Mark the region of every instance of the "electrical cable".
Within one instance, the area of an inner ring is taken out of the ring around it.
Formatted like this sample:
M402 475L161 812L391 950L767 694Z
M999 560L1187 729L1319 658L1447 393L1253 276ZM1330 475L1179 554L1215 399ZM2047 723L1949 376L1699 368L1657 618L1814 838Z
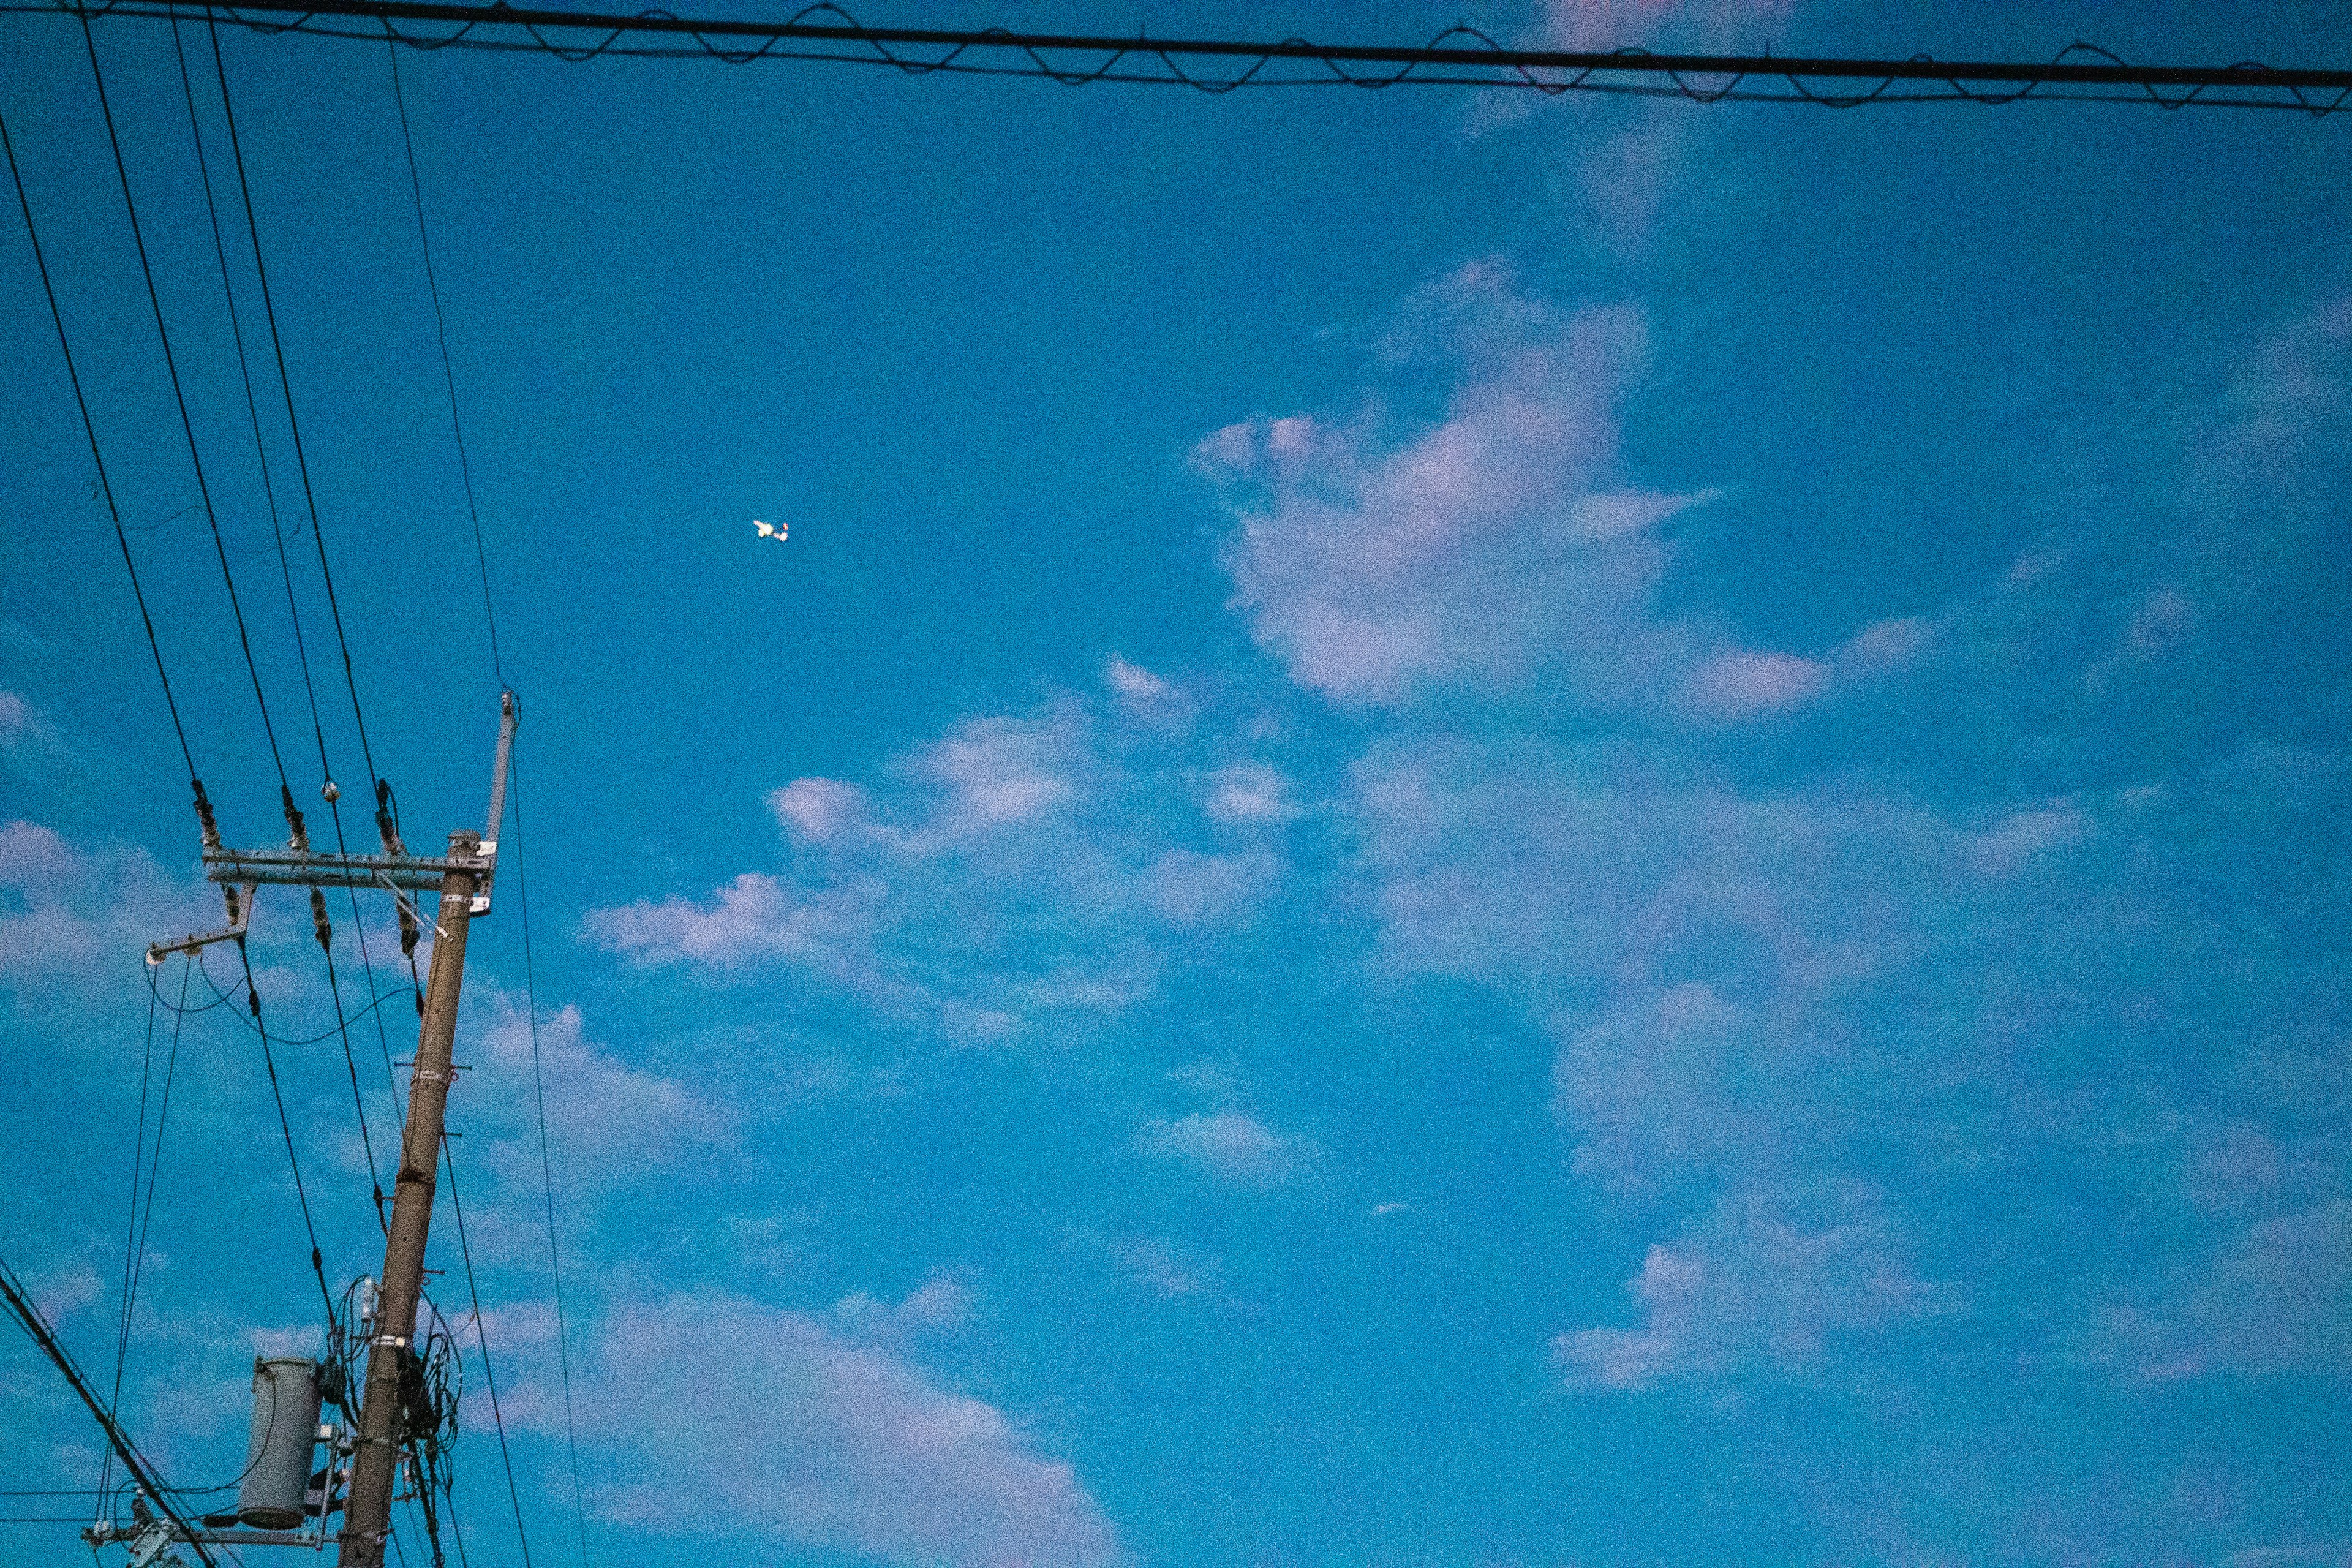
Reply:
M176 1058L184 1015L176 1015L157 1120L154 1151L149 1158L147 1188L142 1208L136 1258L126 1301L126 1319L134 1304L143 1279L144 1261L147 1254L147 1238L152 1223L162 1149L176 1069ZM181 1001L184 1004L192 963L184 958Z
M282 392L303 491L335 631L367 773L383 787L373 761L356 682L354 667L344 629L307 462L278 323L246 168L243 160L216 25L207 6L208 30L215 64L216 77L238 181L240 197L247 220L248 234ZM318 733L322 775L327 775L321 791L330 805L339 855L349 855L347 837L340 814L340 792L333 786L314 695L310 703L315 730ZM356 899L356 889L346 889L368 991L373 997L377 990L366 941L365 923ZM380 1047L397 1118L405 1121L381 1014L376 1018ZM362 1124L364 1120L347 1031L341 1029L341 1005L338 990L336 996L339 1026ZM373 1197L381 1226L385 1226L383 1192L371 1159ZM310 690L306 655L303 666L306 691ZM329 960L331 988L335 984L331 953ZM289 574L288 588L290 609L294 602ZM296 617L298 648L300 643L298 611ZM421 1012L421 987L417 989Z
M197 797L204 794L172 689L153 624L140 582L121 515L100 452L93 424L33 217L22 175L6 132L5 117L0 117L0 148L5 150L37 264L102 490L115 531L172 721Z
M0 1258L0 1299L5 1299L11 1313L63 1375L101 1428L132 1479L167 1518L193 1536L194 1531L166 1499L168 1489L163 1487L151 1465L98 1399L83 1373L5 1258ZM200 1540L185 1541L207 1568L215 1562Z
M344 668L365 764L371 779L378 776L368 741L351 656L334 586L302 441L257 226L220 45L217 21L211 6L206 6L206 16L226 126L278 373L306 505L310 520L331 616Z
M336 824L339 854L349 854L340 820L339 792L334 784L296 595L278 514L221 227L175 5L171 29L229 321L288 606L306 702L312 724L321 770L322 791ZM318 928L372 1183L373 1196L380 1227L384 1227L383 1198L343 1012L337 974L319 891L311 890ZM360 920L354 890L351 895L355 923ZM290 792L286 805L292 812ZM371 972L369 992L374 991Z
M519 905L521 910L527 1013L530 1040L541 1157L544 1206L559 1330L559 1356L565 1405L567 1443L583 1568L589 1559L568 1363L568 1335L552 1194L551 1164L537 1017L526 879L523 869L520 791L518 768L509 773L513 790ZM386 36L391 80L410 181L423 263L434 313L455 442L478 560L494 676L502 690L508 689L500 657L487 553L464 437L442 299L439 293L411 126L406 111L396 42ZM451 1520L462 1568L465 1558L462 1534ZM489 1365L486 1340L482 1347L487 1375ZM478 1337L481 1327L478 1300L476 1305ZM452 1176L453 1210L457 1198ZM502 1455L505 1447L502 1422L500 1431ZM465 1236L459 1217L461 1249ZM517 1500L518 1532L521 1512ZM469 1289L473 1279L467 1260Z
M350 39L389 38L411 47L544 53L572 63L600 58L707 58L731 64L782 59L877 66L913 76L940 73L1038 78L1073 86L1104 82L1185 87L1213 95L1247 87L1337 86L1377 89L1402 85L1509 87L1556 96L1572 91L1681 98L1696 102L1780 101L1835 108L1918 102L2116 101L2175 110L2190 106L2283 109L2319 117L2352 110L2352 70L2275 68L2247 61L2222 67L2135 67L2092 45L2075 42L2045 64L1939 61L1925 54L1889 59L1654 54L1637 47L1601 52L1510 48L1467 25L1449 27L1422 47L1319 45L1296 37L1274 43L1223 39L1177 39L864 26L835 4L810 5L783 22L682 16L656 8L628 15L419 0L252 0L220 8L231 23L267 36L293 32ZM0 10L157 17L159 0L9 0ZM1239 62L1227 77L1198 77L1176 63L1181 57ZM394 19L455 24L456 31L436 37L406 35L389 26ZM1853 93L1818 93L1809 80L1875 83ZM681 40L668 45L622 45L622 37L643 33ZM572 47L546 36L578 31L604 37ZM972 53L1014 56L1013 64L987 64L963 58ZM1087 67L1056 63L1049 56L1100 57ZM525 37L474 37L478 29L519 29ZM1689 77L1727 78L1718 89L1692 85ZM1307 75L1269 72L1276 61L1307 70ZM1978 90L1968 83L2004 83L2016 90ZM327 17L372 20L376 27L320 20ZM907 47L945 51L919 58L896 52ZM1784 91L1749 87L1750 80L1784 83Z
M118 1413L121 1388L127 1354L130 1329L133 1248L138 1234L140 1180L145 1155L148 1099L151 1079L154 1022L161 1000L151 986L151 1003L145 1031L134 1159L130 1178L121 1314L119 1319L112 1386L109 1400L110 1414ZM98 1489L102 1494L110 1486L114 1455L110 1447L103 1458Z
M284 791L290 801L290 791L220 531L178 373L135 205L88 16L81 17L86 47L130 224L206 519L209 524L268 744Z
M142 1064L139 1149L134 1155L131 1210L126 1237L125 1275L111 1391L109 1399L110 1413L119 1413L121 1388L152 1221L158 1173L185 1012L176 1009L157 1117L152 1156L146 1155L145 1101L149 1066ZM153 1020L161 995L152 985L146 1059L151 1064ZM193 960L184 957L180 1005L184 1007L192 973ZM141 1161L144 1160L147 1176L143 1212L137 1185ZM100 1490L103 1493L110 1481L111 1450L100 1474Z
M243 937L236 942L245 973L248 1005L254 1026L260 1037L264 1060L278 1114L300 1208L310 1244L310 1261L330 1320L334 1315L334 1300L323 1276L322 1256L300 1171L280 1086L269 1045L269 1037L262 1022L262 1008L253 979Z
M166 1009L183 1012L186 1016L194 1016L236 1002L236 997L221 989L209 974L200 952L196 959L197 973L206 980L208 989L213 993L214 1000L191 1007L174 1009L172 1004L163 1004ZM271 1037L278 1045L299 1047L316 1044L333 1037L337 1031L330 1029L310 1037L298 1038L281 1036ZM378 993L369 1007L351 1016L355 1020L394 1000L404 997L408 993L404 989ZM241 1019L248 1028L257 1027L250 1019ZM155 982L151 972L150 982L152 990Z
M505 686L479 517L462 428L442 301L433 262L416 160L400 78L398 47L389 36L385 41L391 64L391 79L405 153L425 275L434 312L461 476L479 563L494 674L502 689Z
M445 1141L442 1152L443 1164L448 1177L454 1215L456 1219L479 1351L484 1363L485 1375L522 1552L524 1568L530 1568L529 1546L520 1507L519 1492L487 1342L484 1321L454 1171L454 1159Z
M588 1562L588 1545L568 1360L568 1332L552 1191L551 1159L535 1000L535 984L524 846L523 811L520 776L520 754L509 756L509 785L513 814L517 892L526 976L526 1000L541 1148L547 1233L559 1332L558 1342L569 1456L583 1568Z

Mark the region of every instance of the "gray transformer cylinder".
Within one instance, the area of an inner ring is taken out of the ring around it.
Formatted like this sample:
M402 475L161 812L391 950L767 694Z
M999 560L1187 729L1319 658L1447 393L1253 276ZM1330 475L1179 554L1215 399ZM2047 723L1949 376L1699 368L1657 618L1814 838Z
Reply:
M250 1528L278 1531L299 1530L304 1521L305 1495L309 1488L320 1406L317 1362L304 1356L257 1359L254 1369L252 1416L246 1468L240 1486L237 1512L240 1521Z

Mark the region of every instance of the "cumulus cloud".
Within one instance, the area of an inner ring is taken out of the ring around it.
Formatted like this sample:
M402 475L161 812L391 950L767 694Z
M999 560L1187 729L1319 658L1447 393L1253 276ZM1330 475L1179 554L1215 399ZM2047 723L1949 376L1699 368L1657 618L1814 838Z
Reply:
M1783 1373L1818 1367L1838 1336L1917 1316L1934 1306L1937 1293L1911 1274L1897 1236L1865 1191L1849 1186L1835 1194L1831 1206L1850 1211L1825 1223L1806 1223L1777 1212L1777 1202L1754 1195L1727 1198L1703 1226L1674 1243L1653 1245L1628 1290L1639 1305L1641 1324L1632 1329L1596 1327L1564 1332L1553 1341L1554 1357L1570 1382L1597 1388L1633 1392L1678 1377L1723 1377L1759 1364Z
M715 1516L751 1533L896 1563L980 1568L1110 1564L1124 1561L1114 1530L1067 1463L1046 1457L997 1407L943 1387L908 1360L847 1337L812 1317L734 1296L702 1292L617 1310L597 1341L595 1375L600 1395L586 1405L588 1426L613 1458L613 1479L597 1486L593 1505L603 1517L658 1531L709 1532Z
M1645 328L1638 313L1600 309L1500 352L1458 391L1444 421L1394 442L1362 426L1331 425L1303 415L1231 426L1203 440L1195 454L1202 469L1225 486L1241 520L1226 562L1255 636L1305 685L1344 701L1396 702L1426 685L1491 687L1515 681L1569 645L1598 659L1632 620L1662 570L1662 552L1647 528L1679 509L1660 497L1628 504L1616 483L1616 398L1644 354ZM1516 298L1503 282L1482 273L1456 279L1491 315L1510 313ZM1655 653L1636 646L1615 656L1636 666Z
M1715 656L1692 672L1685 688L1687 700L1697 712L1708 718L1729 721L1783 711L1801 705L1820 694L1829 681L1830 668L1823 662L1786 653L1736 649Z
M2241 1226L2161 1301L2150 1306L2116 1305L2104 1311L2093 1338L2093 1355L2133 1384L2162 1384L2223 1373L2259 1377L2285 1373L2336 1379L2352 1378L2352 1199L2339 1197Z

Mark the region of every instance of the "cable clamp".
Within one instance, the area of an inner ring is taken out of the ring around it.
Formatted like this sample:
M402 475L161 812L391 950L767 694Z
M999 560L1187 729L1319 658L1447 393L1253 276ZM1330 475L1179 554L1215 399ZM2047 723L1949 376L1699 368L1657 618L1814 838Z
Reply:
M388 1334L382 1334L372 1337L368 1343L376 1348L408 1349L411 1341L405 1336Z

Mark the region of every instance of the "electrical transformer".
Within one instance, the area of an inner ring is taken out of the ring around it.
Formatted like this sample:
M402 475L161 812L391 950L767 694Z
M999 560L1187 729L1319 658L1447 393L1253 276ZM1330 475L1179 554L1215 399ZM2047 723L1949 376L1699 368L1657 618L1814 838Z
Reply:
M252 1416L247 1462L239 1490L237 1515L242 1523L256 1530L298 1531L305 1521L305 1501L313 1471L312 1459L321 1403L318 1380L319 1363L308 1357L257 1358L254 1370Z

